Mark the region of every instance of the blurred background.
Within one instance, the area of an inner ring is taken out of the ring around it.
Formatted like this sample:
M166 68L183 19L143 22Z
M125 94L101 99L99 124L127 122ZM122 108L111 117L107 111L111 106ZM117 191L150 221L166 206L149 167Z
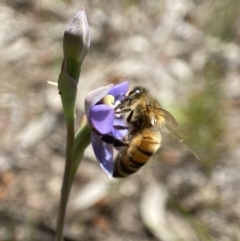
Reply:
M129 0L117 1L97 0L87 1L67 0L63 1L51 0L1 0L0 5L0 131L1 135L0 154L0 241L53 241L64 165L65 135L65 127L60 100L57 89L47 84L47 81L57 81L62 59L62 38L65 27L83 5L86 9L91 35L91 47L82 67L77 104L77 123L80 123L83 113L83 101L86 94L91 90L103 85L129 80L131 87L141 85L150 89L152 95L162 103L163 107L172 113L179 123L179 133L189 148L179 144L175 139L168 136L162 147L142 170L126 179L109 181L98 165L89 146L78 171L69 202L66 220L66 240L71 241L234 241L240 240L240 50L240 0L158 0L143 1ZM196 152L201 160L196 158L190 150Z

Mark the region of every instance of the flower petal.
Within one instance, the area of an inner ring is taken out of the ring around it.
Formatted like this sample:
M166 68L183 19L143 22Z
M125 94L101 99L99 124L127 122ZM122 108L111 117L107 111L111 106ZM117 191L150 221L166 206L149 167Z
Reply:
M126 123L126 121L124 119L120 118L114 118L114 123L113 124L114 126L125 127L127 128Z
M125 121L123 119L115 118L114 121L113 128L111 134L116 138L121 140L127 136L129 129L128 131L128 126L127 126Z
M92 132L91 135L91 140L94 152L99 162L101 167L108 176L108 177L112 177L113 171L113 150L112 145L106 143L101 140L99 135L94 132Z
M129 129L113 129L112 131L112 135L117 139L121 140L125 140L127 138L128 130Z
M125 94L127 93L129 85L127 80L126 82L121 83L113 86L108 93L109 95L113 95L116 99L117 100L122 100L120 99L124 98Z
M85 99L85 113L87 117L88 119L89 117L89 113L92 106L93 106L103 98L109 91L113 85L112 84L110 85L104 86L94 90L88 93Z
M128 140L127 136L128 134L128 129L119 129L113 128L111 132L108 134L114 136L114 138L120 140L124 142ZM127 147L124 145L122 146L114 146L115 149L119 151L121 151L125 148Z
M114 109L111 107L107 105L103 104L99 104L92 107L89 113L89 118L91 121L92 126L100 133L102 134L106 134L110 132L111 131L113 127L114 117Z

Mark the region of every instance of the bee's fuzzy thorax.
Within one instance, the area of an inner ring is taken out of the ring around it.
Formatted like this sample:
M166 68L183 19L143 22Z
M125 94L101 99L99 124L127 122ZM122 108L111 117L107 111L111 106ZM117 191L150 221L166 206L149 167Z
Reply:
M138 171L150 158L160 147L162 137L161 135L161 131L167 121L175 121L174 117L167 111L162 109L158 101L149 94L147 89L141 86L137 86L128 93L115 110L117 109L118 113L123 113L126 117L126 122L129 127L129 137L128 144L118 155L115 161L114 173L113 176L116 177L125 177L134 173Z

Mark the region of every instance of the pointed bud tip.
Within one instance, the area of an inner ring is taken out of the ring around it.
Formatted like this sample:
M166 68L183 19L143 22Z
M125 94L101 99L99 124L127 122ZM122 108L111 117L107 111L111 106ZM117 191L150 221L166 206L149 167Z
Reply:
M89 27L84 7L81 8L81 9L75 16L67 26L64 33L63 45L63 49L65 58L70 59L77 62L81 64L83 61L87 53L90 46L90 40Z

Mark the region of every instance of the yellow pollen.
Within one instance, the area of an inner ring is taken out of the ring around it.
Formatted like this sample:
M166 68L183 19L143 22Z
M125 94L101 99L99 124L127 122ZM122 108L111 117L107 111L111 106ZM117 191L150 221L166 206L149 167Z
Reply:
M102 102L107 105L112 106L113 105L115 100L114 96L110 95L105 95L107 96L103 97Z

